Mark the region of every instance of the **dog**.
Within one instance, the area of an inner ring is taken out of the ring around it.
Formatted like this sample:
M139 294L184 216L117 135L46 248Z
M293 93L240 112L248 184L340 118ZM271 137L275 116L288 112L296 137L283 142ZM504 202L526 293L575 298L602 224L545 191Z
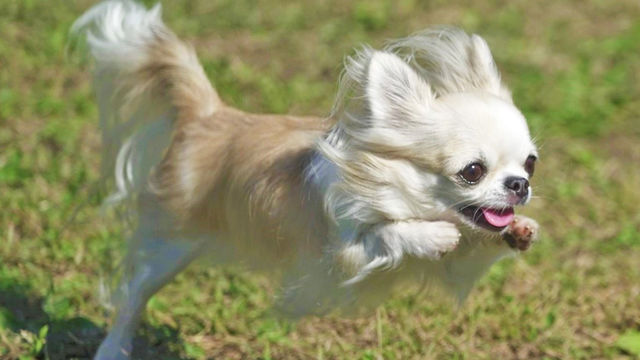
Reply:
M528 203L532 195L530 182L538 155L524 116L514 105L509 91L503 83L485 39L452 27L433 28L393 42L380 51L364 46L346 60L334 106L328 118L251 114L224 104L205 74L192 47L180 40L162 21L160 4L149 10L137 2L112 0L95 5L76 21L71 31L84 37L95 64L94 76L104 145L103 163L105 174L111 173L115 190L106 202L124 204L133 215L136 227L131 238L118 291L117 312L112 328L96 354L95 359L124 359L130 356L134 333L148 299L195 259L207 256L218 262L242 263L278 274L285 280L277 307L295 317L374 305L390 295L401 284L417 281L438 284L459 300L465 299L473 284L495 260L528 249L539 232L535 220L514 214L514 207Z

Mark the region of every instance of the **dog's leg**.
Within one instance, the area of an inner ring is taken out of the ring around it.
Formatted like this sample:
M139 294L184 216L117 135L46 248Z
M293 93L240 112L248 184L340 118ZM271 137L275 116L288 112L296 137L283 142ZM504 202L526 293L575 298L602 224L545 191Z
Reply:
M516 216L512 222L503 232L500 237L481 239L477 239L470 236L457 248L445 262L446 275L447 279L446 283L461 302L466 297L476 280L494 263L504 257L516 254L516 250L523 251L527 250L537 237L539 226L535 220L522 216Z
M526 251L537 238L539 226L535 220L524 216L516 216L506 230L502 235L511 248L520 250L521 251Z
M439 260L446 254L455 250L461 235L455 224L443 221L408 221L388 222L375 225L363 236L361 241L352 244L344 248L339 255L338 260L347 272L355 272L356 275L342 284L347 285L358 283L376 269L393 268L400 264L406 254L419 258L435 261Z
M433 260L438 260L444 255L454 250L457 245L461 235L456 226L452 223L441 221L400 221L378 225L367 234L366 246L370 246L376 255L382 249L392 249L392 252L400 252L422 258Z
M513 255L514 251L510 248L504 240L498 237L489 237L485 238L472 236L473 234L466 233L462 238L458 247L448 256L444 258L443 266L444 274L444 286L462 303L472 289L474 284L489 268L493 264L500 259L506 257Z
M129 261L130 269L126 269L128 273L121 287L122 292L116 319L108 335L99 348L95 356L96 360L115 359L129 359L131 355L133 337L143 311L149 298L159 290L190 263L200 254L201 242L185 240L183 241L164 238L153 232L146 234L138 229L139 241L138 246L131 250Z

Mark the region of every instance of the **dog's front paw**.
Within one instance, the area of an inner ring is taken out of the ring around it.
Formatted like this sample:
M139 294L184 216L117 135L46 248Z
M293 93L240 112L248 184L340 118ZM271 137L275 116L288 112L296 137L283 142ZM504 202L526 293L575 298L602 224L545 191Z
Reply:
M502 235L511 248L523 251L527 250L536 239L538 234L539 226L536 221L530 218L522 216L516 216L514 219Z
M444 255L454 250L458 245L461 235L455 224L449 222L441 221L401 221L384 226L378 236L382 237L387 244L387 247L396 248L402 248L405 253L421 258L426 258L434 260L438 260Z
M457 227L452 223L444 221L426 222L428 221L406 222L401 233L405 243L406 251L415 255L432 259L436 261L446 254L455 250L460 240L461 235Z
M432 242L437 250L437 258L440 258L446 254L455 250L461 238L461 234L457 227L451 223L442 221L431 223L435 226L432 230L433 237L432 238Z

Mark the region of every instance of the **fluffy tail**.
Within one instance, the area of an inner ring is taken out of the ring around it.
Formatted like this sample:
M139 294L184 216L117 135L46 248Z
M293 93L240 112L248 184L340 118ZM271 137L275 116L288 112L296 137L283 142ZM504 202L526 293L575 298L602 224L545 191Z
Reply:
M143 5L127 0L112 0L103 2L90 9L75 22L71 29L72 33L85 35L89 51L95 61L95 85L98 97L103 140L103 175L106 180L114 167L116 192L106 200L111 203L130 198L140 192L147 184L149 173L160 160L169 143L174 121L189 121L210 116L221 104L218 96L206 76L193 49L182 41L162 22L160 3L148 11Z

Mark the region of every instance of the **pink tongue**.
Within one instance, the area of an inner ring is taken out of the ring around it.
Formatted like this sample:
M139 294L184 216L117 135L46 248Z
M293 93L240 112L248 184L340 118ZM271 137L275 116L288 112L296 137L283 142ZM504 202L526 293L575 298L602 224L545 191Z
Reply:
M485 218L488 223L496 227L504 227L510 224L514 217L514 212L513 208L509 208L502 210L493 209L487 208L481 208L482 211Z

